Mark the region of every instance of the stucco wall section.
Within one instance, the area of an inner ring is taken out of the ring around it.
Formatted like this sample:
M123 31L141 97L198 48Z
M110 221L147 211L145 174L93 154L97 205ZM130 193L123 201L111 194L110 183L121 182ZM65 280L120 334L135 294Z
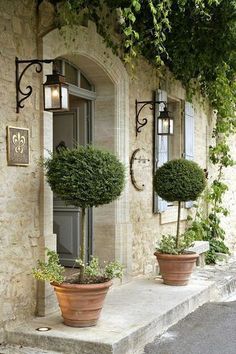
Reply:
M20 320L33 314L35 310L36 295L35 282L32 277L31 270L35 264L38 257L38 247L40 238L39 207L40 170L38 164L40 153L40 124L39 103L40 77L32 67L25 74L22 85L33 85L33 93L29 99L25 101L25 107L16 115L15 88L15 55L22 59L31 59L37 57L36 35L36 15L35 2L31 0L14 0L10 1L0 0L0 182L1 186L0 195L0 294L1 301L0 312L0 327L4 326L9 320ZM25 127L30 129L30 165L26 167L7 166L6 137L6 129L8 125L19 127Z

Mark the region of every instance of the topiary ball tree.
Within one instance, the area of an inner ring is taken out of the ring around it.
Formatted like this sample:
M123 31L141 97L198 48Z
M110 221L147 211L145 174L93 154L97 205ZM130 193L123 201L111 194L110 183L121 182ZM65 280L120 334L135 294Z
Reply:
M70 149L64 148L57 152L53 153L44 163L47 180L53 192L67 204L70 204L81 208L82 235L80 254L80 258L82 262L80 269L80 282L82 282L84 275L85 253L85 216L87 208L107 204L118 198L124 189L125 181L125 166L118 160L116 156L109 152L101 150L91 146L81 147Z
M205 188L206 184L206 179L204 171L200 167L196 162L190 160L180 159L176 159L167 162L158 169L154 177L154 188L156 192L159 196L165 200L170 202L177 201L178 203L177 233L176 234L176 248L179 244L180 211L181 211L181 202L192 201L196 200Z

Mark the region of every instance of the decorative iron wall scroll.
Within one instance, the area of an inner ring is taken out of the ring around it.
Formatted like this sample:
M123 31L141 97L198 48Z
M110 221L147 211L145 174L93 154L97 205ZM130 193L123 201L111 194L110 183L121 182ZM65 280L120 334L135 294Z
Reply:
M148 167L147 163L151 161L147 158L142 156L145 152L144 149L136 148L138 149L134 150L130 159L130 173L131 181L134 187L137 191L143 191L146 185L142 182L146 180L144 173L144 167Z
M7 129L7 153L8 165L23 166L28 166L29 164L29 129L25 128L14 127L8 126Z

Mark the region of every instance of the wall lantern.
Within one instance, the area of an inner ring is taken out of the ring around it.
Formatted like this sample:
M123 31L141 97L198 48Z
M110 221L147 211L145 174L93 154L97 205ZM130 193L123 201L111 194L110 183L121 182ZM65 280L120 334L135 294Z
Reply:
M65 82L64 77L58 73L53 73L53 75L47 75L47 80L44 85L44 109L48 111L67 111L69 108L69 99L68 86ZM23 76L29 67L36 65L35 71L38 73L42 72L43 67L42 64L45 63L47 64L55 62L53 59L38 60L40 59L24 60L19 60L16 56L15 60L16 70L16 111L18 114L20 109L25 108L23 103L27 98L31 96L33 90L31 85L26 86L25 91L21 87L21 81ZM20 64L27 64L24 68L20 74L19 69Z
M157 119L157 134L160 135L173 135L173 118L170 117L169 112L167 109L166 104L163 111L160 111L160 113Z
M44 90L44 110L47 111L68 111L69 109L69 93L68 84L65 83L65 77L57 72L55 70L52 75L47 75L47 79L45 83L43 84Z
M160 135L173 135L173 118L170 117L169 112L167 109L167 102L165 101L158 101L154 100L150 101L139 101L135 100L136 108L136 136L140 133L142 128L146 125L148 121L147 118L143 118L141 122L139 119L139 116L144 107L150 105L150 108L153 112L154 120L155 122L156 114L156 105L164 104L164 109L162 110L157 118L157 134Z

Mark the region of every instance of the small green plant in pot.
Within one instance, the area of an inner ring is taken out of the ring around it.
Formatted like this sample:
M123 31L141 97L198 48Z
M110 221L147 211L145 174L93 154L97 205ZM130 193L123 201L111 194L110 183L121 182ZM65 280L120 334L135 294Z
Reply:
M182 235L180 235L181 202L195 201L203 191L206 185L206 178L203 170L193 161L182 159L178 159L169 161L159 168L154 177L154 189L159 196L169 202L178 201L177 231L175 236L171 235L164 235L162 238L155 254L157 258L160 267L160 271L163 278L164 283L170 285L186 285L190 276L198 255L194 253L187 253L186 249L191 246L194 240L194 233L191 231L187 231Z
M113 277L122 277L122 266L117 262L111 262L101 269L97 258L92 258L89 264L85 265L85 224L86 212L89 207L97 206L107 204L117 199L122 193L125 183L125 169L123 164L111 153L90 146L82 147L83 146L73 149L63 149L53 154L44 162L47 180L53 192L64 201L68 204L81 208L81 223L82 223L80 256L77 261L80 271L76 274L68 279L63 276L63 267L60 266L59 259L56 253L52 251L48 251L48 262L38 261L38 267L32 271L36 279L50 281L54 287L62 313L63 318L66 325L77 327L93 326L97 323L104 299L109 288Z

